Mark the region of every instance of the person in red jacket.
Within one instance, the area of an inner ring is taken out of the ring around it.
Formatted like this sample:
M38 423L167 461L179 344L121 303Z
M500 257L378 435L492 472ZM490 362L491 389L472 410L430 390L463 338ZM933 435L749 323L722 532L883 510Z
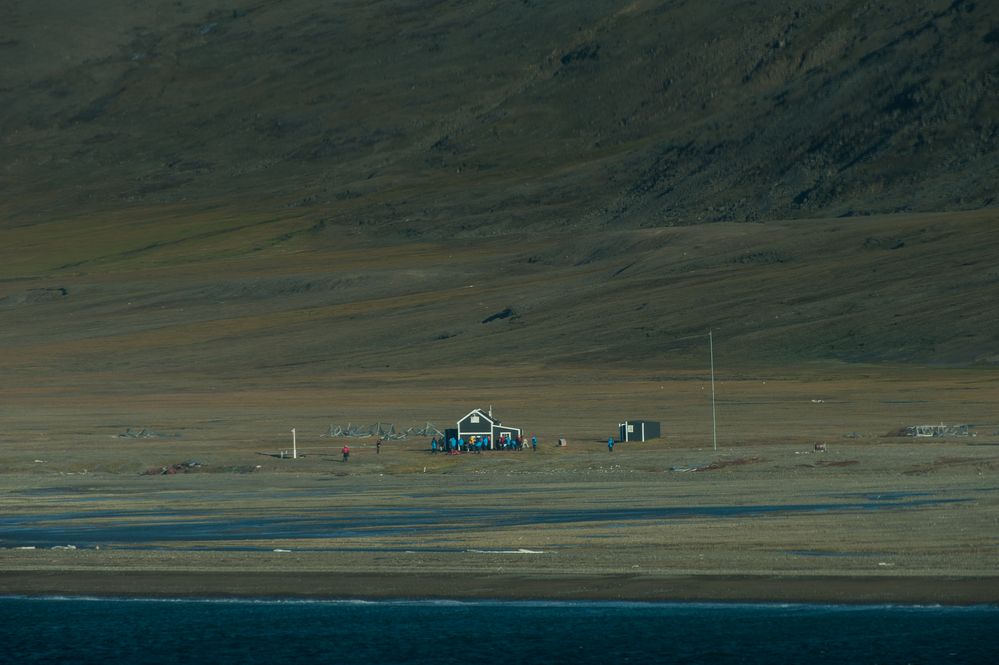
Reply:
M342 447L343 462L347 462L349 458L350 453L350 449L348 445L344 445L343 449Z

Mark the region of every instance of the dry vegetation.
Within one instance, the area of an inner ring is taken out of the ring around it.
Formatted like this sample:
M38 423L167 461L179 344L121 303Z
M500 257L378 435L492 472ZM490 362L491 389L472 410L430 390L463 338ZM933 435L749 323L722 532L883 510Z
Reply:
M313 378L292 389L143 395L85 393L4 396L17 415L9 418L1 498L4 515L1 588L9 592L67 590L88 593L339 595L492 595L580 597L892 600L951 602L994 601L999 427L993 416L997 384L981 371L823 367L791 377L720 375L720 449L712 450L706 376L697 372L653 379L634 372L517 372L509 383L475 382L453 386L444 376L383 373L331 384ZM506 421L523 425L542 439L539 451L432 456L425 439L386 442L377 454L373 439L329 439L322 436L331 422L412 422L428 417L441 424L468 406L470 389L494 402ZM605 439L624 412L663 419L666 439L606 449ZM973 438L929 440L885 436L901 424L936 419L975 422ZM298 427L299 460L275 457L291 447L289 425ZM159 475L155 470L191 460L199 466L175 475ZM120 437L143 427L166 437ZM352 446L350 462L341 462L339 447ZM567 449L552 445L559 435L570 439ZM870 579L870 585L857 588L852 579Z

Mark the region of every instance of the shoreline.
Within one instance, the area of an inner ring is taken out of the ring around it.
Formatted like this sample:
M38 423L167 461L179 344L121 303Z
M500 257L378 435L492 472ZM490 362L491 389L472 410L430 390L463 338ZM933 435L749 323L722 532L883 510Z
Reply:
M716 575L654 576L628 575L571 575L543 577L511 574L453 574L277 572L196 571L92 571L42 570L34 571L0 571L0 596L44 597L53 596L116 598L355 600L454 600L778 603L857 605L936 605L949 606L994 605L999 603L999 577L860 576Z

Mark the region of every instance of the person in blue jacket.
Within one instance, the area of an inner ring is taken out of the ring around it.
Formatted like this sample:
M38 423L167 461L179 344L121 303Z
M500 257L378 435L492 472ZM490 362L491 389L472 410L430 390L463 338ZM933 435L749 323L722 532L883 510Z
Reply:
M614 442L615 444L613 437L609 437L608 442L608 448L609 452L613 452Z

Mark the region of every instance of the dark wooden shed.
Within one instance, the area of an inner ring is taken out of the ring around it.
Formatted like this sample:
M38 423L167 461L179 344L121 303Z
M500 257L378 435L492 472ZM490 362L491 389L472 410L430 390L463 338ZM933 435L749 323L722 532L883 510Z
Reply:
M619 441L646 441L650 439L660 438L661 434L660 422L656 421L642 420L629 420L619 424Z

